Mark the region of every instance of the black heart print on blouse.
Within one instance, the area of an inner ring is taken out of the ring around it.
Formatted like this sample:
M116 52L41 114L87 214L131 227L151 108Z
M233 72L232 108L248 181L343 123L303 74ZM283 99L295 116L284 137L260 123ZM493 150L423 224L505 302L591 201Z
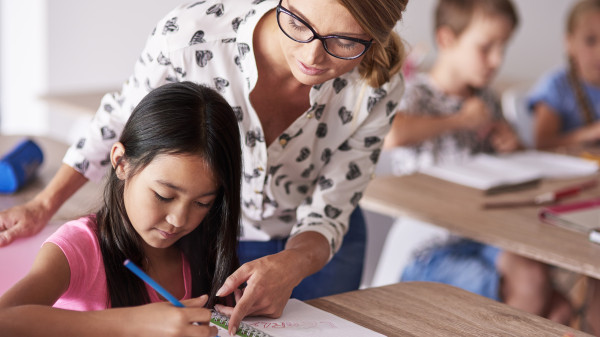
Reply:
M352 120L353 116L352 117L352 112L346 109L346 107L343 107L339 109L338 114L342 122L342 124L346 124L350 122Z
M190 46L195 44L207 42L204 39L204 35L205 35L204 31L200 30L198 30L192 37L189 43Z
M162 34L165 35L168 33L177 32L179 28L177 24L177 17L173 17L172 19L166 21L166 22L163 28Z
M353 180L361 176L361 172L359 168L355 163L351 162L350 162L348 166L349 166L349 169L347 173L346 174L346 179L349 180Z
M211 51L207 50L200 50L195 52L196 61L197 65L204 68L213 57L213 53Z
M224 11L224 5L221 3L211 6L207 11L206 14L215 14L216 17L219 17L223 15Z

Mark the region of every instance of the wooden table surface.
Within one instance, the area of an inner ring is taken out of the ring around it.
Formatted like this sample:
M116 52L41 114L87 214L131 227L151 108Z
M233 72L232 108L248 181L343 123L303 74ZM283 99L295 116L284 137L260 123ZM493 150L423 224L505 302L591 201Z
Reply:
M537 216L540 206L497 209L482 209L483 201L525 200L541 193L555 190L575 183L599 178L597 175L573 179L545 180L536 188L490 196L484 195L482 191L435 178L424 174L415 174L407 176L396 177L392 176L378 177L370 182L360 205L366 209L394 217L407 216L449 229L451 232L507 250L543 262L600 279L600 245L589 242L586 235L540 222ZM569 202L600 195L600 187L596 187L564 201Z
M332 313L370 329L388 336L434 336L438 337L453 336L559 336L591 336L585 333L528 313L520 311L502 303L445 284L428 282L404 282L387 286L354 291L307 301L311 305Z

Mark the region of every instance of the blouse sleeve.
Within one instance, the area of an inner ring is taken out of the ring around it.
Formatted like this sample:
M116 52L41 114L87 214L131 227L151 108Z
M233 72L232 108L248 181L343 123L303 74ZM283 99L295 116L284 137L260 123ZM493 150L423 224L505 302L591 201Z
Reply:
M402 76L398 75L393 85L377 89L370 88L361 105L361 113L366 117L350 138L331 154L330 160L321 170L317 185L313 193L306 203L300 206L297 211L299 223L294 226L291 233L292 236L305 231L317 231L327 238L331 248L330 260L339 249L343 241L343 237L348 230L350 216L358 204L368 183L372 178L385 136L391 127L391 121L397 109L398 103L403 93L404 87Z
M100 106L88 127L82 131L82 135L76 143L71 145L63 159L64 163L72 167L90 180L98 181L102 178L110 164L109 153L111 146L118 140L126 122L131 114L134 108L145 95L153 89L165 83L176 81L179 69L175 69L169 60L166 44L166 36L160 32L168 28L169 21L161 20L148 39L145 48L135 64L133 75L123 84L120 92L108 93L102 98Z

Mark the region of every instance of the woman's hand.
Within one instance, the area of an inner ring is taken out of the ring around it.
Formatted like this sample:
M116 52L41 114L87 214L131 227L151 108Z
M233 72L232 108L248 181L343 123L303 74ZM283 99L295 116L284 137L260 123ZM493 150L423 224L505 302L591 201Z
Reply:
M187 300L181 302L187 307L183 308L176 307L167 302L154 303L125 309L130 311L130 315L127 315L125 325L130 325L131 331L135 331L135 335L164 337L165 336L216 336L218 331L215 326L209 326L209 322L211 317L211 311L203 307L206 303L208 299L208 295L203 295L197 298Z
M215 309L226 315L230 316L229 325L229 333L233 336L242 319L249 315L261 315L275 318L280 317L293 289L297 285L306 277L322 269L328 261L331 252L328 240L318 232L307 231L295 235L287 241L285 250L275 254L266 256L244 264L229 277L218 291L217 296L225 296L234 293L237 302L234 308L216 304ZM245 282L247 286L242 290L237 289Z
M456 116L462 129L471 130L475 131L480 129L489 124L491 121L492 116L487 106L483 100L477 97L472 97L465 100L462 105L461 108Z
M15 206L6 210L0 212L0 247L9 245L15 238L31 236L36 234L42 230L54 213L45 208L42 203L38 202L34 199L24 204Z
M218 311L230 317L229 324L229 332L233 335L244 317L250 315L259 315L276 318L280 317L294 287L300 283L304 276L298 272L298 263L299 259L295 256L296 252L289 250L285 250L279 253L267 256L244 264L229 277L216 295L225 296L233 292L237 303L234 308L221 305L214 306ZM246 287L242 290L237 288L246 281Z

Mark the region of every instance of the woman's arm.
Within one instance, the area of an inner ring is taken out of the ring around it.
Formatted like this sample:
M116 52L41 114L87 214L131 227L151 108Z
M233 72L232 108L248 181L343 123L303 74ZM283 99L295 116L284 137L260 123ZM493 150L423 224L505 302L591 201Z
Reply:
M561 122L557 113L547 104L540 102L534 106L535 117L534 126L535 144L538 149L549 148L589 143L591 143L600 139L600 123L597 122L588 126L584 126L575 130L561 135Z
M59 309L51 307L68 288L70 280L70 269L67 259L59 247L51 243L46 243L42 247L29 274L5 293L0 299L0 330L3 336L159 336L215 336L217 329L206 324L193 326L193 322L209 323L210 311L201 307L206 303L207 296L185 301L186 308L177 308L165 302L133 307L84 312Z
M63 164L47 186L31 200L21 205L16 206L0 212L0 247L7 245L15 239L19 237L31 236L41 231L50 219L67 199L73 195L77 190L87 182L87 178L66 164Z

